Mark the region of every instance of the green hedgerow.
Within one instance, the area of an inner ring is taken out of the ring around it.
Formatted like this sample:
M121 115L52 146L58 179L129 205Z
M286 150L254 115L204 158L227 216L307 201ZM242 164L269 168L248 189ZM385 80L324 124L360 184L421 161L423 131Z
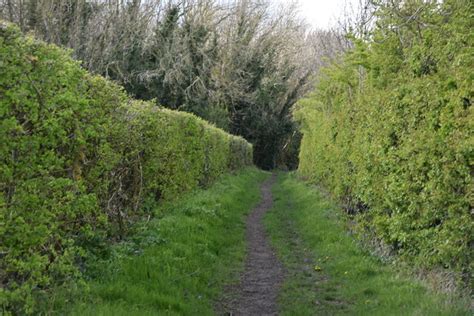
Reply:
M366 233L374 234L404 258L422 267L440 266L454 270L469 278L472 272L474 224L472 213L473 113L472 104L474 95L472 71L474 64L472 24L473 6L465 1L428 2L424 1L408 1L402 6L400 15L393 14L394 8L381 6L377 11L378 21L369 41L356 40L354 49L348 52L340 63L327 68L314 93L300 103L296 115L301 122L303 135L301 148L299 173L311 180L321 182L353 212ZM403 15L419 9L416 20L403 21Z
M99 76L90 75L62 49L22 35L16 27L0 21L0 284L0 311L27 314L35 312L37 298L45 295L54 286L65 285L80 278L79 263L89 250L125 233L127 227L146 212L146 205L160 199L170 199L201 184L208 184L225 171L251 164L252 146L241 138L236 138L192 115L159 108L149 103L131 100L119 86Z

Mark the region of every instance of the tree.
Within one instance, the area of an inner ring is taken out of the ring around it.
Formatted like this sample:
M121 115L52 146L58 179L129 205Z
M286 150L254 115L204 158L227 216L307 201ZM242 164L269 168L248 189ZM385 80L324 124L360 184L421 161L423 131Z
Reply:
M294 3L278 8L271 7L269 1L259 0L242 0L225 2L213 0L187 0L183 1L135 0L40 0L34 1L0 0L0 17L17 22L24 31L32 31L47 41L72 48L74 57L83 61L83 66L89 70L120 82L129 94L145 100L155 99L158 105L194 113L233 133L243 136L255 144L255 162L260 166L267 169L286 164L285 160L290 154L282 150L298 146L285 146L295 134L296 125L291 118L291 108L308 89L315 73L323 63L323 56L332 55L341 48L333 40L341 38L332 33L316 32L308 33L308 28L297 16Z

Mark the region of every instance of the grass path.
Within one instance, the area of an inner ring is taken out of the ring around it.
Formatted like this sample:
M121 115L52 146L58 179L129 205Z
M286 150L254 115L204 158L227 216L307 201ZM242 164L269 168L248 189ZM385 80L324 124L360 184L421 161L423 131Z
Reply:
M137 232L126 241L116 246L110 259L98 262L95 276L88 281L89 293L78 293L82 298L75 304L67 309L69 314L76 315L213 315L214 303L219 297L225 284L235 282L242 269L245 256L245 217L260 199L260 184L269 175L255 169L248 169L236 175L230 175L224 177L207 190L198 190L179 199L161 206L155 210L156 218L137 227Z
M273 190L275 200L274 207L266 216L265 223L278 254L289 272L279 297L280 313L284 315L336 315L340 314L359 315L470 315L465 304L458 299L452 299L447 296L432 293L420 283L410 278L401 276L394 267L383 263L362 249L348 233L342 220L338 216L342 212L314 189L297 180L294 176L281 173Z
M314 189L297 180L293 175L281 173L271 179L268 173L251 168L234 175L226 176L207 190L199 190L155 208L155 219L137 225L128 239L113 247L111 256L88 265L87 292L83 288L77 291L76 299L70 305L59 292L56 302L49 302L52 309L44 314L60 310L60 314L85 315L275 315L470 315L461 301L431 292L419 282L400 275L394 267L383 263L363 250L347 232L343 221L337 216L342 212Z

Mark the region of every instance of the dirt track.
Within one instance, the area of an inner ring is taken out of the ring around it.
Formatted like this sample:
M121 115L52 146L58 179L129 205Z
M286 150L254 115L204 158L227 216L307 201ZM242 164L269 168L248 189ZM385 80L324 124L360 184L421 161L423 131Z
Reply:
M261 189L262 199L260 203L249 215L246 222L247 256L245 265L245 269L240 279L240 284L232 288L230 296L234 298L223 303L223 313L227 315L277 315L277 295L284 278L284 269L281 263L277 258L266 235L262 220L264 215L273 206L273 200L271 189L276 180L276 175L273 175L261 185Z

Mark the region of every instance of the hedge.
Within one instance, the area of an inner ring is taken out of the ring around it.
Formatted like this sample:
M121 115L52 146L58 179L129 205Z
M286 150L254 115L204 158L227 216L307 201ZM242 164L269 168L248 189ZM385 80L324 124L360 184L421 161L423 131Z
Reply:
M474 64L472 23L473 9L469 2L455 1L433 2L409 1L402 6L397 16L388 8L380 7L377 12L378 21L369 41L355 40L355 47L337 63L328 67L320 79L314 92L299 103L296 115L301 123L303 137L301 147L299 173L310 181L322 184L336 197L343 201L348 211L355 215L360 233L380 240L402 259L421 268L439 268L454 271L465 281L472 280L474 232L473 207L473 176L474 122L472 105L474 95L472 71ZM417 10L416 19L405 21L402 15L411 16Z
M0 276L0 313L30 314L38 311L38 302L54 287L76 283L81 277L80 264L89 251L124 235L129 227L136 220L151 215L150 205L161 199L171 199L200 185L209 185L222 173L252 164L252 146L242 138L230 135L193 115L169 110L129 98L119 86L99 76L90 75L62 49L22 35L15 26L0 22Z

